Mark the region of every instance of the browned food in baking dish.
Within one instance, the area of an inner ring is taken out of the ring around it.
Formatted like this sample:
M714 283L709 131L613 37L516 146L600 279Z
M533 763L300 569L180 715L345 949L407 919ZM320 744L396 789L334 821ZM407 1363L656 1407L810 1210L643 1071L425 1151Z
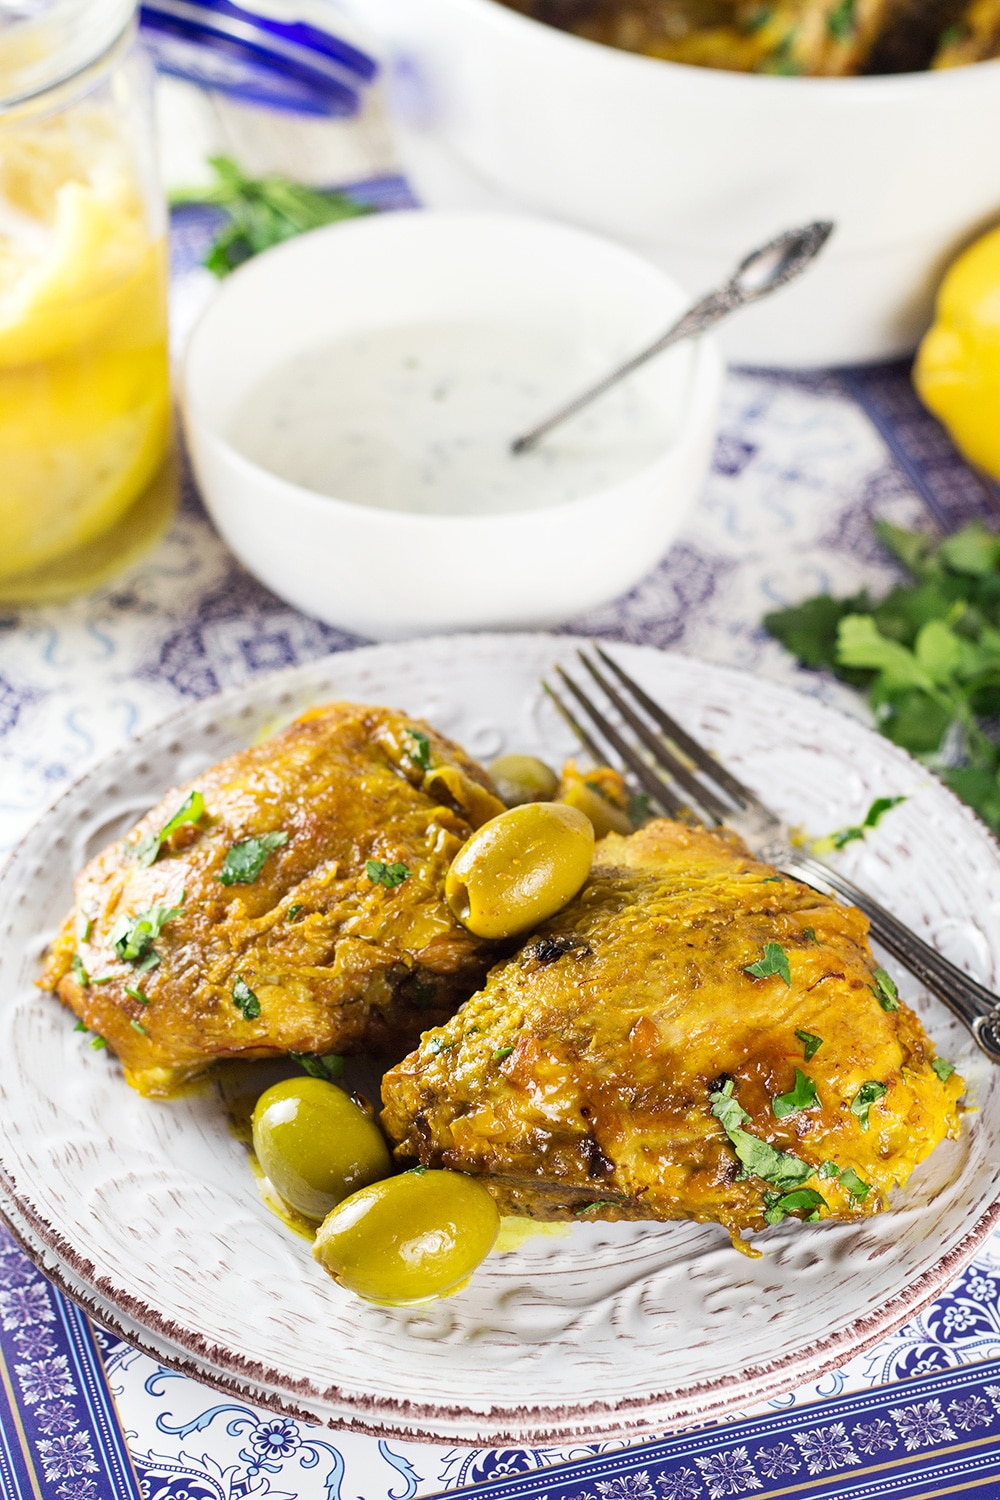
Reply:
M337 703L311 710L271 739L230 757L171 793L131 831L92 860L76 880L74 906L51 950L43 982L120 1058L128 1081L143 1094L167 1094L221 1058L369 1052L401 1056L425 1028L445 1019L484 979L490 948L459 925L444 900L444 879L451 859L475 828L502 810L486 775L460 748L423 723L390 709Z
M400 1160L480 1175L504 1212L546 1220L579 1218L719 1221L734 1235L787 1217L855 1219L883 1209L889 1193L945 1136L957 1133L963 1081L941 1058L868 949L866 918L753 859L735 837L658 819L629 837L610 834L598 847L590 880L576 900L490 973L485 987L384 1078L384 1125Z

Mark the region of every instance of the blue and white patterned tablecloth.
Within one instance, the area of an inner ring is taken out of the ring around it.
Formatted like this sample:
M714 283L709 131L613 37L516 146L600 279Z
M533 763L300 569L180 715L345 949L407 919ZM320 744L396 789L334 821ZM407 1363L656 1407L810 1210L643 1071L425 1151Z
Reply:
M95 1500L143 1495L148 1500L408 1500L470 1485L504 1479L533 1500L544 1490L554 1500L719 1500L726 1495L922 1495L1000 1490L1000 1275L1000 1237L994 1238L945 1295L910 1325L819 1383L768 1403L759 1414L660 1445L493 1452L399 1443L325 1431L229 1402L87 1324L0 1230L0 1496ZM763 612L820 590L885 589L896 573L870 533L874 513L902 523L954 525L971 516L997 514L997 494L968 471L913 397L904 369L797 377L742 371L729 375L713 471L689 525L671 551L630 594L566 628L668 647L791 683L861 713L848 690L799 670L759 628ZM263 673L354 645L355 639L291 610L246 573L217 538L189 484L174 526L160 547L113 584L80 601L0 619L0 853L8 851L70 780L129 737L188 702ZM203 217L189 214L175 223L175 329L179 340L215 285L195 264L207 233ZM584 1471L535 1472L574 1458L592 1461ZM375 200L401 201L400 185L374 185ZM109 1386L128 1442L119 1438Z

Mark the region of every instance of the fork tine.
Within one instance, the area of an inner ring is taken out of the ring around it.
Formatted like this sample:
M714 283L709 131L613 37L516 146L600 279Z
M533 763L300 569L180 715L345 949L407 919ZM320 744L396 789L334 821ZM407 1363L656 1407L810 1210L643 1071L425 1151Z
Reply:
M699 744L634 681L600 646L595 644L593 649L602 662L609 668L674 743L696 766L701 772L729 794L741 808L763 810L758 798Z
M649 751L654 761L691 797L721 822L731 815L732 808L723 802L711 788L707 787L694 776L675 754L667 748L616 689L581 650L577 653L581 663L602 689Z
M548 682L542 678L541 685L562 718L590 755L596 765L602 764L606 758L605 752L601 750L577 720Z
M665 781L646 764L634 749L624 740L585 694L560 666L556 665L555 670L561 680L605 739L616 751L621 759L632 772L649 796L657 802L673 817L680 817L682 810L681 805ZM605 757L597 756L599 764Z

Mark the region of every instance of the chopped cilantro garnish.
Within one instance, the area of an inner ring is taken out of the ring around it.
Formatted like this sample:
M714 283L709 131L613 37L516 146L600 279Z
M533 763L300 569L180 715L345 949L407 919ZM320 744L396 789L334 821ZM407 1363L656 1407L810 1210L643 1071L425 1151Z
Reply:
M811 927L803 928L803 936L807 939L815 943L818 943L818 939L815 930Z
M135 1030L144 1036L148 1035L146 1029L142 1023L134 1019L130 1019L130 1026Z
M343 1076L345 1069L344 1058L337 1054L308 1054L290 1051L289 1056L308 1075L328 1081L335 1081Z
M817 1106L819 1102L815 1082L796 1067L793 1090L772 1099L772 1109L776 1118L781 1119L788 1115Z
M392 889L400 885L409 877L410 873L408 866L403 863L388 863L384 861L368 860L365 867L367 876L373 883L380 884L387 888Z
M286 915L286 920L290 923L294 923L296 919L305 908L302 904L295 903L289 906Z
M82 1020L78 1020L74 1026L73 1030L76 1032L88 1033L89 1029Z
M855 0L839 0L839 3L827 14L827 29L830 35L839 41L846 41L854 35L856 29Z
M439 1055L441 1052L452 1049L455 1045L454 1040L444 1040L433 1036L428 1043L428 1051L433 1055Z
M859 1201L863 1201L871 1190L871 1185L863 1181L858 1175L853 1168L848 1168L840 1173L840 1182L847 1190L851 1197Z
M514 1049L512 1046L497 1048L493 1054L494 1060L501 1061L513 1053Z
M823 1162L818 1172L818 1176L823 1180L840 1176L840 1169L837 1163L830 1160Z
M805 1061L810 1061L823 1044L823 1038L804 1030L796 1029L794 1035L803 1044Z
M888 972L883 967L878 967L872 972L876 983L871 988L883 1010L890 1012L897 1011L899 1007L897 987Z
M159 966L161 961L160 956L155 950L150 949L135 966L137 974L144 974Z
M287 843L289 835L283 831L275 831L263 835L251 837L233 844L227 851L218 879L223 885L253 884L258 878L269 854Z
M124 916L117 922L109 935L109 939L118 958L124 962L134 965L144 962L143 972L159 963L158 954L152 963L149 958L152 947L163 928L180 914L181 905L170 907L158 906L139 913L133 917Z
M241 977L237 976L234 981L232 993L233 1003L246 1020L255 1020L261 1013L261 1007L258 997Z
M144 993L137 988L126 985L123 992L130 997L144 1004L149 1004L149 999Z
M770 1225L777 1224L790 1214L801 1213L807 1215L810 1222L816 1218L821 1207L828 1207L826 1201L818 1191L808 1188L799 1188L784 1194L764 1193L765 1208L764 1219Z
M765 978L777 975L783 979L786 985L790 988L790 970L788 957L781 945L775 942L770 942L765 945L763 959L745 967L745 973L757 978Z
M204 802L202 794L197 791L192 791L171 818L157 833L146 834L138 844L136 850L136 860L145 867L151 865L156 861L163 844L176 829L186 824L197 824L204 815Z
M404 732L414 743L415 748L410 751L412 757L421 768L426 771L431 768L430 743L428 736L419 731L407 728Z
M780 883L783 881L783 877L779 873L765 878L759 883Z
M417 1165L407 1171L406 1175L413 1175L420 1176L426 1174L427 1168L422 1165Z
M886 813L907 800L905 796L876 798L871 804L861 824L849 826L813 841L812 846L813 852L819 854L842 849L852 842L864 839L869 830L876 828Z
M630 796L628 806L628 816L633 828L638 828L651 817L651 797L645 793L639 793Z
M790 1154L782 1152L751 1135L740 1127L751 1120L733 1096L733 1083L731 1079L719 1090L710 1095L713 1115L720 1121L745 1171L787 1191L800 1186L815 1172L811 1166Z
M875 1080L870 1080L863 1083L851 1103L850 1109L858 1118L862 1129L866 1131L869 1127L869 1111L871 1104L887 1093L887 1086Z
M609 1207L614 1208L619 1208L623 1206L621 1203L611 1200L595 1200L573 1211L575 1216L579 1216L593 1211L597 1209Z
M92 1037L89 1045L92 1050L104 1050L107 1046L106 1040L100 1035L96 1035Z
M71 968L75 981L82 987L88 987L90 983L89 975L79 954L74 953L71 960Z
M433 999L437 992L437 982L417 979L414 985L414 998L418 1008L426 1008Z
M955 1071L955 1065L941 1057L937 1057L931 1060L931 1067L942 1083L946 1082Z

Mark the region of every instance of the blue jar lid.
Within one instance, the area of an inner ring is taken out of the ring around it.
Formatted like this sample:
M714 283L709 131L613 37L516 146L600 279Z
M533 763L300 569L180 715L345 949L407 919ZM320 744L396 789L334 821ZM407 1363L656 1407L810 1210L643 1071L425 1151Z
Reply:
M140 28L158 70L263 107L310 115L347 116L357 113L363 90L377 75L377 63L361 50L325 29L302 21L285 22L224 0L153 0L139 8Z

